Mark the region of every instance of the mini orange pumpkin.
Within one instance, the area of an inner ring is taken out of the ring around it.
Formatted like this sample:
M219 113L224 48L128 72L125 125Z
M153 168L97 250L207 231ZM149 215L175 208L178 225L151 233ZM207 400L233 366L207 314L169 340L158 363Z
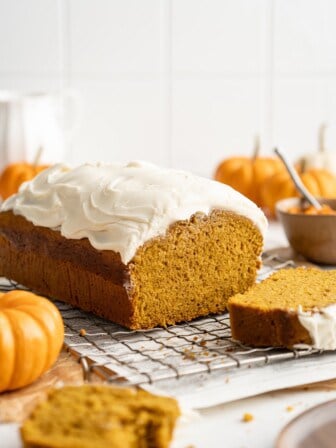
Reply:
M20 388L33 382L54 363L62 347L64 335L64 330L62 318L57 308L48 300L29 292L16 290L0 295L0 392Z
M2 173L0 177L0 195L3 199L7 199L11 195L16 193L23 182L28 181L32 179L39 173L44 170L49 166L45 165L33 165L25 162L8 165Z
M279 172L284 172L285 170L282 162L278 159L271 157L259 157L260 147L259 138L257 138L255 144L254 152L252 157L231 157L221 162L217 168L214 177L216 180L229 185L255 202L258 206L262 207L263 205L260 194L260 190L266 179Z
M276 202L282 199L298 196L299 195L287 171L278 173L266 180L261 190L261 197L264 205L273 217L275 214L275 206ZM300 174L300 178L306 187L315 197L332 198L336 198L336 177L328 171L323 169L310 169Z
M42 171L49 167L48 165L39 165L39 161L42 154L43 149L44 148L40 147L37 152L33 163L23 162L15 163L8 165L0 175L0 195L4 200L13 194L17 193L21 184L34 178L38 174Z

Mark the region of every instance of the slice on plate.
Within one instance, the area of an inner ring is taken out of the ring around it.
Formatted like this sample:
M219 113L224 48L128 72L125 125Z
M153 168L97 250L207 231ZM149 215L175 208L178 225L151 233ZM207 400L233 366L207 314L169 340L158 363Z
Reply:
M331 350L336 350L336 270L324 271L318 269L299 267L301 268L279 270L261 283L255 285L243 294L237 294L230 299L228 304L233 338L247 345L261 347L265 346L286 347L290 348L302 344L306 344L318 349Z

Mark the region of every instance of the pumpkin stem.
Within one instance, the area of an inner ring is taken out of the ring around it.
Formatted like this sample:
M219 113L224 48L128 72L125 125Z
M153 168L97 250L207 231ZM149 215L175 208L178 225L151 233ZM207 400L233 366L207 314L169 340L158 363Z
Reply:
M299 166L299 170L300 174L302 174L306 172L307 168L307 162L305 158L301 158L303 159L300 159Z
M34 168L37 167L40 161L43 151L43 147L41 145L37 150L32 164Z
M254 145L252 158L253 160L257 158L259 156L260 150L260 137L257 133L254 138Z
M325 145L325 134L327 126L327 124L326 123L322 123L319 128L318 137L318 151L323 153L326 150Z

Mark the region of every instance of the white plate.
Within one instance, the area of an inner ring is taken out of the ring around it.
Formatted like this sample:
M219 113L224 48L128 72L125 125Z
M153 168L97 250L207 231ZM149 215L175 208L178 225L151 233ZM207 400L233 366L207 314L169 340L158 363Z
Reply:
M336 400L332 400L312 408L309 410L301 414L289 423L281 432L275 448L334 448L336 445Z

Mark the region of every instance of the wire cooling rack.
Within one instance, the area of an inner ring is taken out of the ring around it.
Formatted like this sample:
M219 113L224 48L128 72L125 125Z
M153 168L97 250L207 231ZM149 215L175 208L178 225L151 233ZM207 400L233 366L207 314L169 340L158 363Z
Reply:
M297 350L266 348L258 349L245 346L232 340L228 314L207 317L163 329L159 328L151 330L135 331L127 330L118 325L55 300L54 302L63 316L65 328L65 345L82 365L85 378L89 379L92 371L104 377L108 382L123 382L130 385L154 384L163 380L177 379L202 373L207 374L221 370L233 372L237 368L253 368L267 364L315 354L320 352L309 348ZM285 260L278 256L265 254L263 260L263 267L257 279L261 280L280 268L297 266L292 260ZM18 288L18 284L3 279L0 284L0 289L6 291Z

